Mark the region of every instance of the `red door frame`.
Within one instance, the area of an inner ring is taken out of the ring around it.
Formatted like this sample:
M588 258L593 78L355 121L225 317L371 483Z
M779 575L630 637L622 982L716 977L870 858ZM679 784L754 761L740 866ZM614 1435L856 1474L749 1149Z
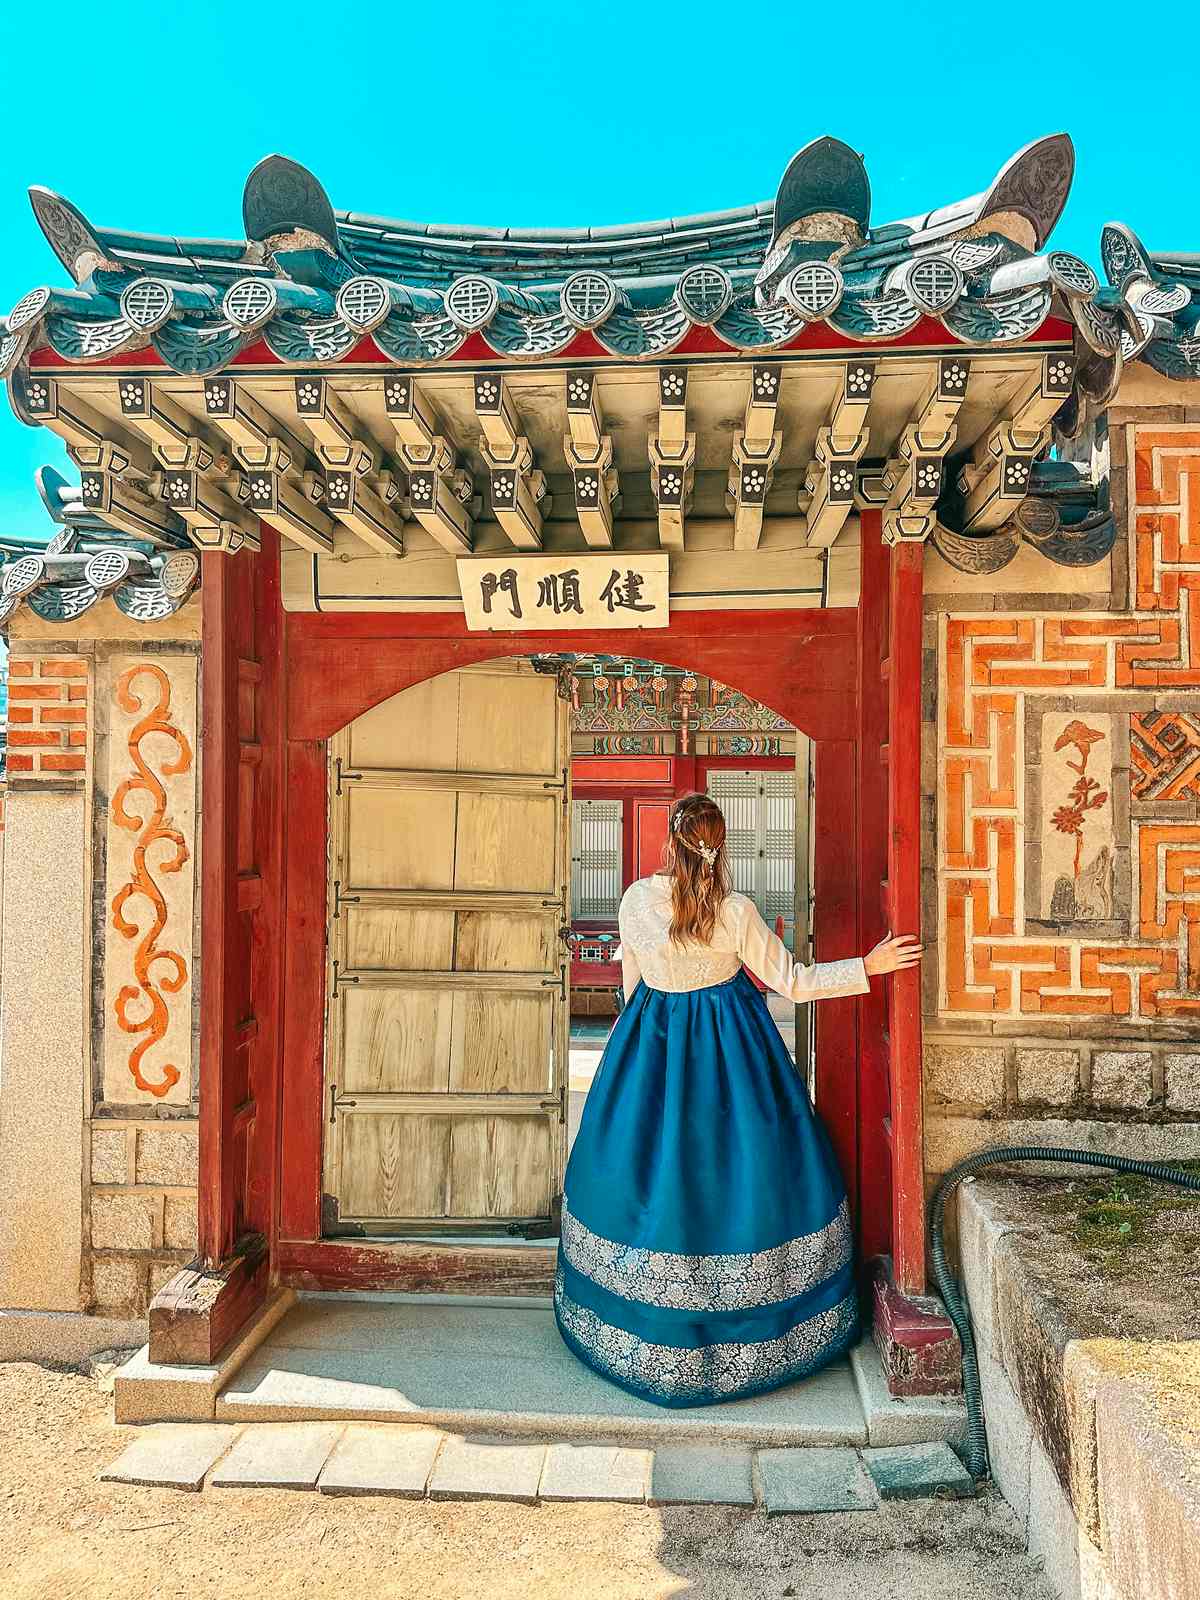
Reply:
M255 571L254 602L261 614L253 653L277 728L264 743L267 782L255 809L262 887L238 884L237 852L220 843L232 799L230 768L254 759L236 732L237 699L228 676L238 651L218 561L275 566L269 529L262 556L206 560L204 622L206 868L202 882L202 1046L200 1247L202 1259L214 1268L239 1247L230 1230L258 1227L269 1233L273 1277L309 1284L433 1287L439 1260L396 1262L386 1247L345 1250L322 1242L320 1171L323 1112L327 820L326 739L354 717L416 682L482 659L563 648L562 633L527 633L505 638L468 633L461 616L450 614L283 614L276 582ZM863 605L856 609L676 612L666 629L570 633L571 649L642 656L708 674L768 704L813 739L817 802L814 892L819 910L813 943L818 961L859 953L880 919L869 915L882 819L887 819L888 899L894 927L917 928L918 903L921 551L904 549L892 558L890 590L883 590L877 514L865 513ZM819 1099L870 1249L893 1240L899 1286L912 1294L924 1287L924 1226L921 1175L919 986L915 975L894 982L886 1073L877 1058L865 1081L858 1068L862 1046L878 1029L879 994L862 1001L828 1001L818 1008ZM273 937L283 965L260 961L263 1017L250 1097L245 1097L245 1046L257 1036L231 1009L229 976L238 953L228 936L238 893L250 911L263 899L251 936L257 950ZM884 634L889 629L893 659L883 739L869 656ZM891 1207L881 1178L883 1079L890 1079L890 1154L896 1177ZM889 746L882 812L880 745Z

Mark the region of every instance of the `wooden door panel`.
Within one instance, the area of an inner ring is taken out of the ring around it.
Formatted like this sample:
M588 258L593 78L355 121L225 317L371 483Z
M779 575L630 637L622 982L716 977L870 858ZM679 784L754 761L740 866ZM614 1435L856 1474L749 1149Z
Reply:
M551 1199L550 1125L544 1117L497 1116L455 1118L451 1139L449 1215L461 1217L535 1217L547 1214Z
M455 995L427 990L347 987L341 994L342 1075L337 1087L346 1094L447 1091Z
M459 911L457 918L457 933L453 966L460 971L526 971L553 972L557 955L557 924L555 918L542 913Z
M452 1127L449 1116L345 1112L342 1127L342 1211L350 1215L371 1218L445 1217Z
M492 992L462 992L454 995L452 1044L449 1067L449 1085L451 1092L505 1094L550 1093L552 1078L548 1035L552 1014L551 994L507 994Z
M567 1068L567 965L560 932L569 922L568 717L554 678L534 673L527 662L456 671L396 696L335 737L331 747L330 973L333 997L326 1074L325 1217L333 1231L503 1228L511 1221L546 1232L565 1161L565 1088Z
M480 889L534 891L550 896L556 890L556 837L561 825L559 797L464 792L459 796L458 831L454 886L461 890Z
M545 716L546 685L536 677L463 673L460 678L458 770L558 778L557 738L554 723Z
M435 969L448 970L455 964L455 911L432 907L351 906L342 908L340 915L346 919L346 966L353 969L385 969L399 971Z
M347 797L347 852L354 886L369 889L401 886L424 889L448 888L454 881L456 806L457 796L453 790L400 790L350 787Z
M459 682L458 674L449 674L420 683L375 707L355 720L349 729L347 766L352 769L381 768L439 771L453 771L457 765Z

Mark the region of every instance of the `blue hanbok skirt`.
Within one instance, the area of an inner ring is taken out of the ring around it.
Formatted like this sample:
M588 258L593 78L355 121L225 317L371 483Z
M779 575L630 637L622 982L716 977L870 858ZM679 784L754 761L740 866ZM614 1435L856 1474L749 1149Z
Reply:
M858 1337L859 1319L846 1191L826 1134L760 992L743 971L723 984L672 994L639 984L614 1026L588 1096L566 1173L555 1295L557 1324L567 1345L586 1364L624 1389L660 1405L683 1408L761 1393L813 1372L841 1354Z

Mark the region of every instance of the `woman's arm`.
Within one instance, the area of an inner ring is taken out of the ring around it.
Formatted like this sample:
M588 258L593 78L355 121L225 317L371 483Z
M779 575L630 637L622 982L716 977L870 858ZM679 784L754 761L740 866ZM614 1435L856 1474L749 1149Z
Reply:
M920 959L921 947L909 938L888 939L880 943L865 957L807 965L794 960L784 944L767 926L752 903L747 902L740 929L739 954L749 970L780 995L797 1002L856 995L869 991L871 975L892 971L915 964Z
M633 885L622 897L618 911L618 929L620 942L618 952L622 967L622 988L626 1004L630 1000L637 984L641 979L641 968L630 942L628 921L629 899Z

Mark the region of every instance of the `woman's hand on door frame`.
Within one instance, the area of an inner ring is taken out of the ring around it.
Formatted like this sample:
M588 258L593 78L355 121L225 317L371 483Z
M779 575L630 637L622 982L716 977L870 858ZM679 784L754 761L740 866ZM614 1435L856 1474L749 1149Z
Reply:
M864 958L865 970L870 977L906 969L918 965L924 952L924 947L914 935L893 936L890 931Z

